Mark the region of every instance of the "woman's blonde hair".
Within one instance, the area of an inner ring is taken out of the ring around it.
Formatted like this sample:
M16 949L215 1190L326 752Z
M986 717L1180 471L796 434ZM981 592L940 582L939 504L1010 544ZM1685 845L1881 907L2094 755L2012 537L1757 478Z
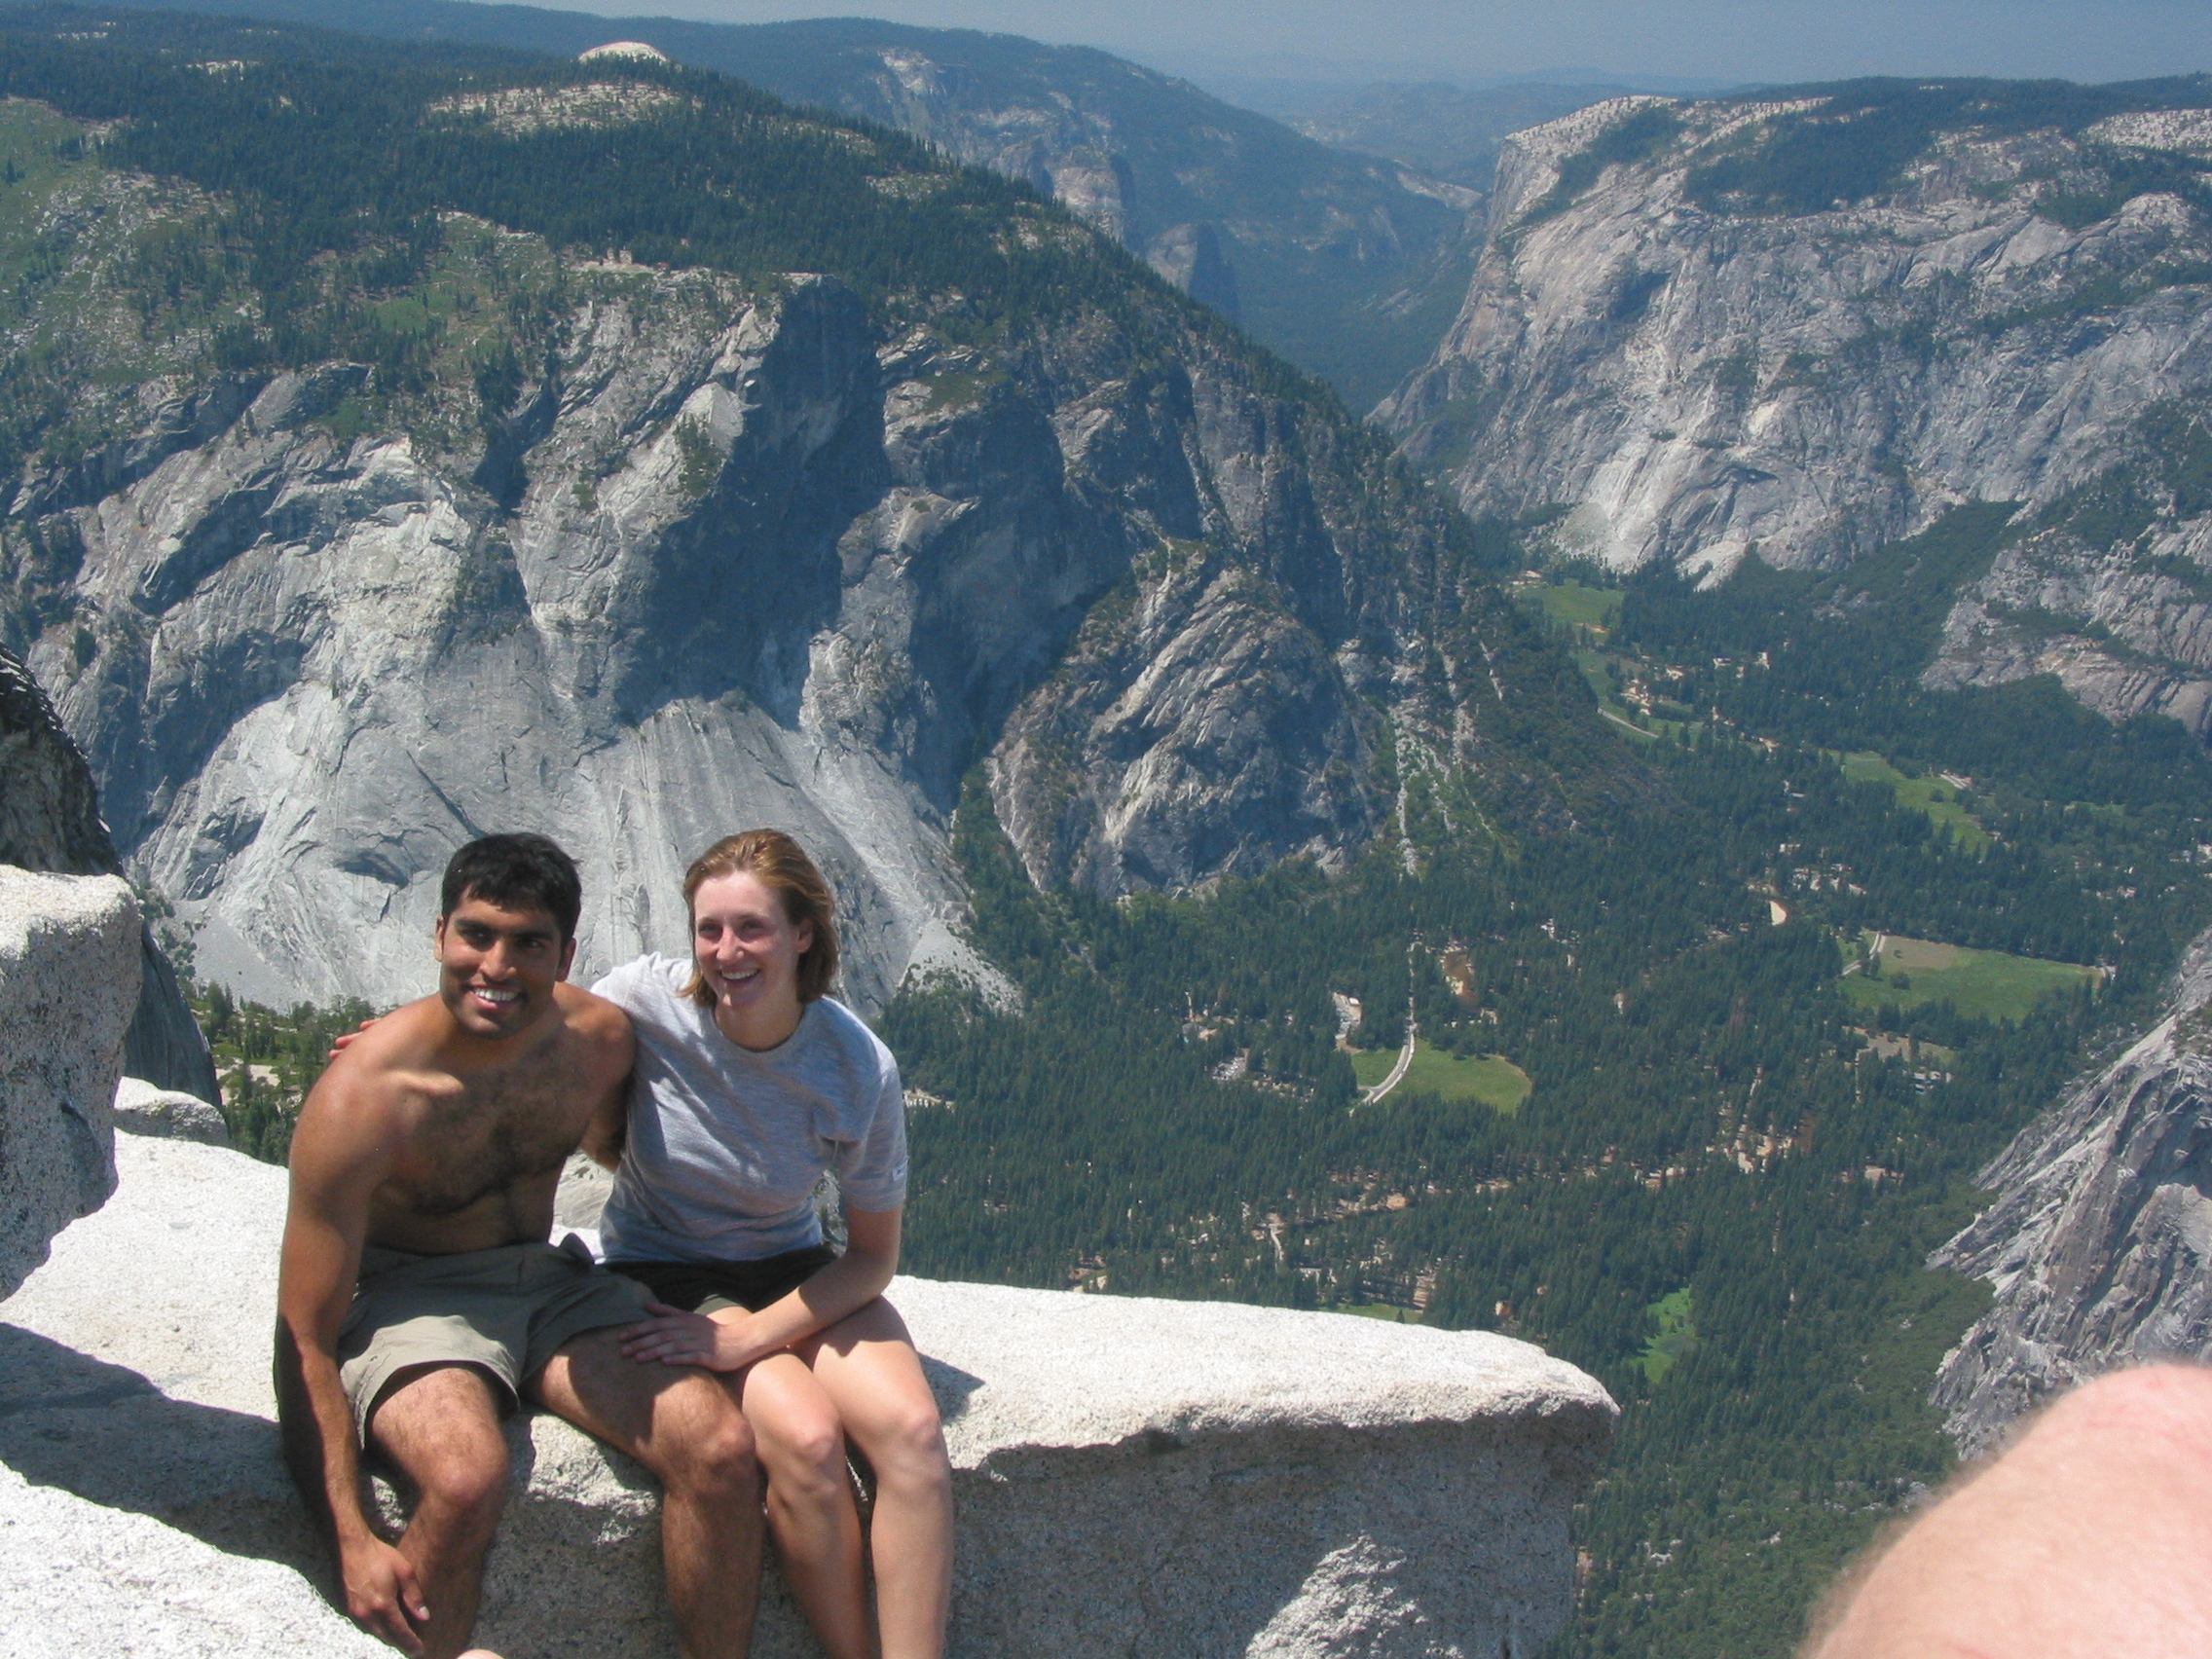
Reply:
M756 829L724 837L707 849L689 866L682 883L688 922L696 893L705 881L747 872L778 895L788 922L794 927L811 923L813 940L797 961L796 994L802 1005L827 996L835 977L839 951L835 921L835 900L816 866L793 838L776 830ZM713 1007L716 996L695 964L685 993L703 1007Z

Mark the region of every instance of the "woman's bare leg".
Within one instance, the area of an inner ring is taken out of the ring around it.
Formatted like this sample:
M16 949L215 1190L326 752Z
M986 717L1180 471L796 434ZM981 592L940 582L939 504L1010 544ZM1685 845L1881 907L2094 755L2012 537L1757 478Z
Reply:
M868 1533L883 1659L939 1659L943 1652L951 1591L953 1532L950 1469L939 1413L904 1325L890 1303L877 1299L802 1346L817 1381L850 1438L863 1452L876 1474L876 1495Z
M868 1607L863 1536L847 1470L844 1431L836 1406L804 1362L788 1351L761 1360L727 1382L754 1432L756 1454L766 1476L769 1524L788 1583L830 1659L872 1659L877 1650Z

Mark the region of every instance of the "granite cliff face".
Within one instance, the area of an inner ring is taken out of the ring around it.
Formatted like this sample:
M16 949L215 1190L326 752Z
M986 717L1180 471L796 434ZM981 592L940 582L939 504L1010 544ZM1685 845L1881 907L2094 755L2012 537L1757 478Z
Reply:
M1458 772L1490 810L1539 826L1571 822L1573 807L1515 736L1530 717L1591 725L1582 697L1476 567L1464 523L1397 473L1378 445L1198 311L1168 308L1149 340L1088 310L984 338L928 314L888 330L833 279L772 281L555 256L538 240L449 214L434 281L488 294L486 271L535 275L465 307L529 309L535 352L493 391L464 356L408 400L380 395L372 366L333 359L276 373L204 373L186 335L149 349L109 276L132 238L203 204L149 182L64 168L44 222L74 227L65 270L16 335L58 334L90 356L131 346L138 385L105 390L117 439L27 469L0 541L8 623L92 765L118 848L197 931L200 971L266 1000L404 997L424 986L438 868L461 839L500 827L553 830L587 869L582 970L683 939L678 877L689 855L735 825L787 824L822 855L849 909L848 995L874 1007L916 963L989 977L953 936L964 907L944 831L963 775L979 760L1032 875L1119 891L1255 872L1291 854L1337 860L1382 827L1408 767Z
M1996 1287L1996 1303L1944 1360L1933 1397L1965 1451L1984 1451L2015 1420L2053 1393L2110 1368L2160 1358L2212 1360L2212 934L2197 940L2183 961L2165 1016L2118 1058L2025 1130L1980 1178L1998 1194L1992 1206L1939 1251L1929 1264L1987 1279Z
M2115 443L2153 405L2200 391L2212 377L2205 266L2212 244L2191 166L2151 145L2212 135L2212 111L2167 112L2172 131L2119 120L1991 133L1969 104L1872 194L1802 212L1785 164L1793 134L1846 149L1854 123L1883 114L1837 112L1815 96L1762 103L1617 98L1513 136L1499 162L1491 238L1461 316L1436 357L1383 412L1410 453L1444 468L1470 508L1513 514L1567 506L1567 542L1622 569L1656 559L1723 570L1755 544L1770 565L1832 567L1970 498L2046 504L2106 472ZM2157 189L2138 189L2153 157L2170 159ZM1749 176L1781 200L1729 187Z
M96 1209L115 1189L113 1101L122 1070L124 1034L135 996L141 929L136 905L126 884L116 877L38 874L0 864L0 1299L12 1293L47 1256L50 1239L76 1219Z

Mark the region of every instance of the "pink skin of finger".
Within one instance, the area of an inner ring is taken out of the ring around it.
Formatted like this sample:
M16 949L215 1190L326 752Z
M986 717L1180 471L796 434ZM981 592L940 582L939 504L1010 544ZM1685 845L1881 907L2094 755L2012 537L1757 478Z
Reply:
M646 1306L655 1317L623 1329L619 1335L624 1355L639 1362L696 1367L717 1371L733 1371L761 1356L738 1357L723 1339L730 1334L728 1327L707 1316L648 1299Z

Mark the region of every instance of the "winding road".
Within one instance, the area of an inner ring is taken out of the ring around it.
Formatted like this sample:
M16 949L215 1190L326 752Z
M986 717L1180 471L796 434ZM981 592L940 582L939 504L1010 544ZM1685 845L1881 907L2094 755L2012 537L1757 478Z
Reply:
M1384 1097L1403 1080L1414 1056L1418 1032L1410 1008L1405 1040L1397 1059L1392 1069L1382 1082L1365 1091L1362 1103L1373 1104Z

